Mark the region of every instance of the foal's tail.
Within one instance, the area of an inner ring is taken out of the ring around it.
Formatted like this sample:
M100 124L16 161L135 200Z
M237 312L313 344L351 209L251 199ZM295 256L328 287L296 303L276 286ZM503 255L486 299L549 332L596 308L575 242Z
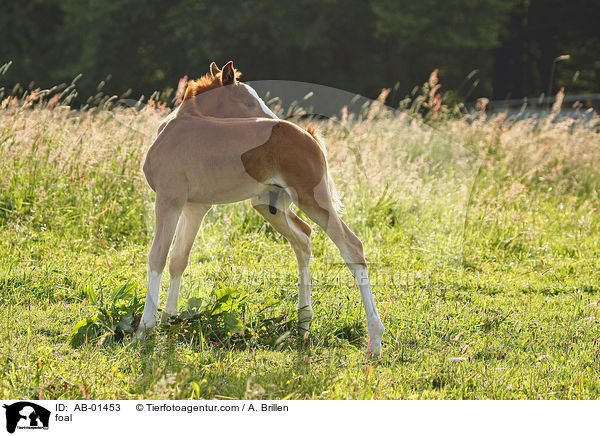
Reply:
M340 197L335 188L335 185L329 171L327 160L327 152L326 148L325 143L322 136L318 134L314 125L309 123L306 127L306 131L315 139L320 146L323 152L325 158L326 164L327 186L330 197L335 210L339 213L343 207Z
M328 189L330 196L332 200L332 203L336 211L336 212L340 213L343 207L343 204L339 195L335 188L335 186L333 180L330 175L328 170L327 178L328 188Z

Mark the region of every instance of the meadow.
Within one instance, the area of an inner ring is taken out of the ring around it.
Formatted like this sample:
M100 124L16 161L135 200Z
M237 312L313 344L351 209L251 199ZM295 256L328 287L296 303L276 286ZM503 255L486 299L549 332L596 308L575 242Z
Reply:
M559 118L558 109L539 120L510 120L501 115L433 113L423 117L413 106L390 112L376 106L364 117L316 123L327 149L332 174L343 203L342 217L363 240L380 313L387 329L380 357L367 358L364 315L357 287L332 242L313 224L313 324L309 337L300 337L295 329L297 291L295 258L286 241L272 230L247 203L217 206L207 215L184 276L180 301L181 318L162 326L143 343L129 341L145 295L146 258L153 233L153 195L141 173L141 162L163 112L156 107L124 108L107 104L76 111L63 103L30 96L20 100L4 99L0 111L0 350L1 398L80 399L192 398L221 399L600 399L600 210L600 137L597 124ZM165 302L168 274L164 274L161 302Z

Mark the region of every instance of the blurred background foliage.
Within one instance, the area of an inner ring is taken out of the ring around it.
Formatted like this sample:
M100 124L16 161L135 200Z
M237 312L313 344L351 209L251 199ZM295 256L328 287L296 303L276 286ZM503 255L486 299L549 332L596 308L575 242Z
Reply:
M232 58L247 80L277 79L306 81L335 87L373 97L384 87L393 88L389 102L397 101L426 79L436 67L445 90L451 90L458 101L468 101L480 97L499 99L535 96L564 87L569 94L600 93L600 31L600 2L593 0L346 0L247 1L163 0L24 0L17 2L4 0L0 17L0 65L12 60L12 65L0 80L0 86L10 93L18 82L25 88L50 86L71 80L79 74L78 88L81 96L93 95L101 82L105 82L103 92L121 95L130 89L133 97L175 87L182 76L196 77L206 72L210 61L215 60L220 66ZM555 58L566 54L571 58L557 62Z

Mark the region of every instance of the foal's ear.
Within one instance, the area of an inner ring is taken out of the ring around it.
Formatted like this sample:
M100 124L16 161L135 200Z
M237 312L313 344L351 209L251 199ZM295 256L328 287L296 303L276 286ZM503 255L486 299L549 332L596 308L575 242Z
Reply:
M221 82L223 86L225 86L233 84L236 82L236 74L233 66L233 62L229 61L223 68L221 74Z
M219 73L222 71L220 70L215 62L212 62L210 65L210 71L213 77L214 77Z

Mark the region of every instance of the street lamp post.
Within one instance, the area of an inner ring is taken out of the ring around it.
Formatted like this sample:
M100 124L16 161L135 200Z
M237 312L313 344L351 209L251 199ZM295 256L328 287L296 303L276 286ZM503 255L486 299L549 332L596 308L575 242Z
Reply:
M553 81L556 65L556 63L564 60L568 60L570 59L570 55L568 54L564 54L566 55L561 55L555 58L554 59L552 63L550 76L549 80L547 93L547 97L550 98L551 96Z

